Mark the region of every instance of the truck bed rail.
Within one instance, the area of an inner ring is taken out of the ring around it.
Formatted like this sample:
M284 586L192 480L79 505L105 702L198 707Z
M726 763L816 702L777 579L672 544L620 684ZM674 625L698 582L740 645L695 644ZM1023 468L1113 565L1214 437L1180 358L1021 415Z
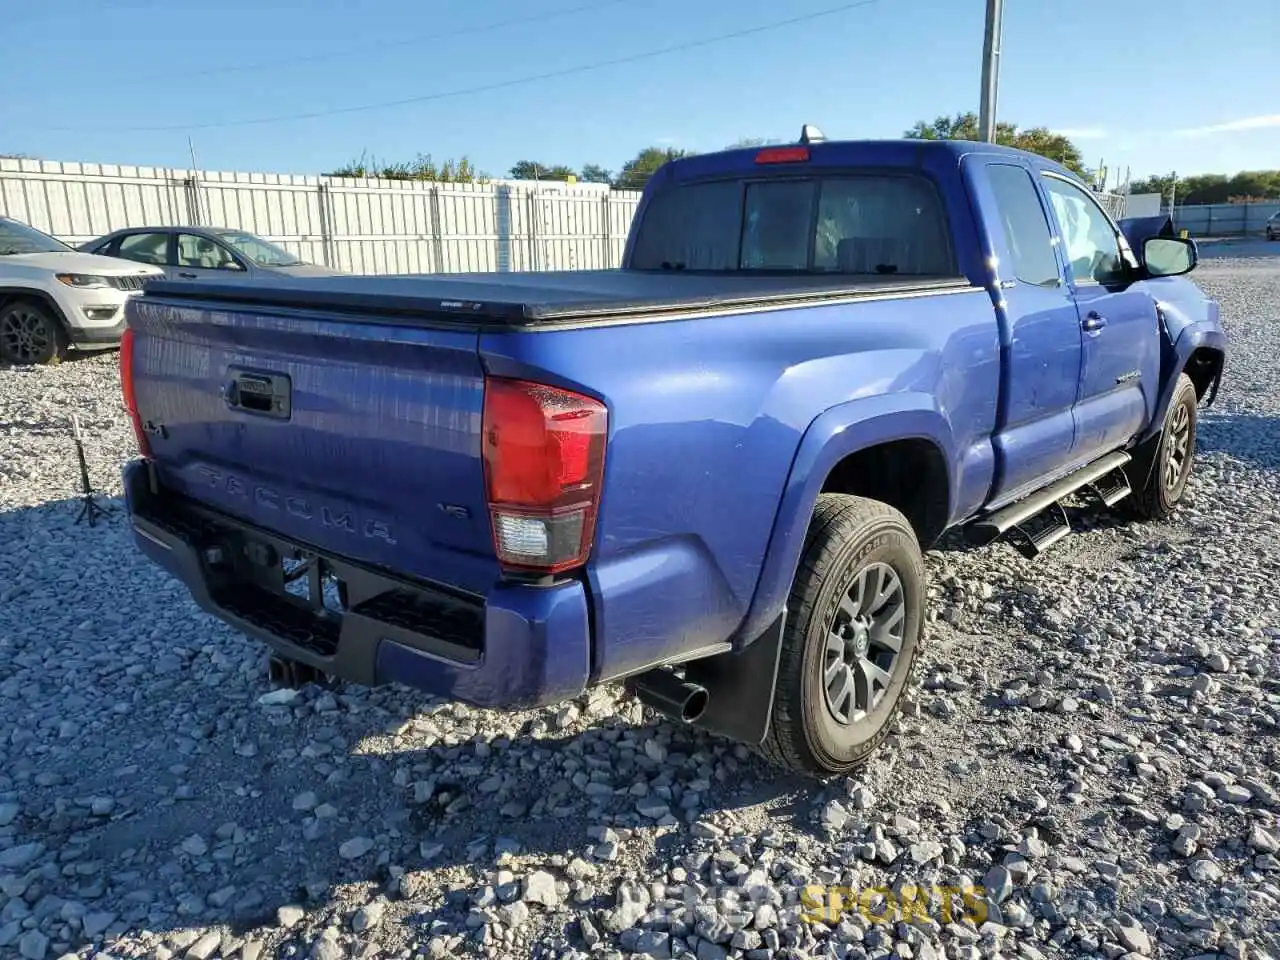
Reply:
M284 310L319 311L358 323L363 316L382 324L505 329L643 319L795 307L820 303L940 294L974 289L966 279L953 277L749 276L712 277L707 275L618 271L488 275L482 281L468 276L307 278L301 281L245 284L156 281L147 286L146 299L181 306L187 303L208 307L224 304L242 310Z

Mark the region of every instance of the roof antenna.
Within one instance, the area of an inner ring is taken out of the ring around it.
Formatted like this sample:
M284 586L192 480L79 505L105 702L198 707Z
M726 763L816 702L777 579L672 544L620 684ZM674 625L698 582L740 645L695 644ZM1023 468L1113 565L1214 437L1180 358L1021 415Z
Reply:
M805 124L802 128L800 139L801 144L807 144L825 141L826 137L819 128L811 124Z

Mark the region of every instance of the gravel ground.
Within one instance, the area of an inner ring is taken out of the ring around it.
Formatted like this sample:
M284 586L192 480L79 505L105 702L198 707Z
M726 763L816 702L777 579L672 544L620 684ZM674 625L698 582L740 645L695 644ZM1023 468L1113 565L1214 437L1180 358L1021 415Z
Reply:
M814 786L779 775L741 749L651 718L611 688L555 710L502 715L429 700L398 688L271 690L261 648L196 610L182 588L134 553L121 512L94 528L75 526L77 474L66 418L80 414L95 482L112 494L132 440L119 404L114 355L0 376L0 957L300 957L587 956L805 957L1280 956L1280 616L1280 262L1264 244L1229 244L1207 259L1195 278L1222 302L1234 349L1220 403L1204 414L1188 503L1172 523L1132 527L1105 515L1034 563L1004 547L930 554L935 620L917 689L890 745L856 778ZM799 897L807 884L864 890L860 906L826 919Z

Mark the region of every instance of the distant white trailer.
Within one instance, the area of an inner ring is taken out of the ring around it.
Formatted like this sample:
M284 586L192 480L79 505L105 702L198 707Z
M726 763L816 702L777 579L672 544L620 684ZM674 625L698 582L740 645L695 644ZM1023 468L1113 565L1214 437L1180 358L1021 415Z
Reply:
M1124 213L1124 218L1142 218L1159 216L1162 211L1162 194L1158 193L1129 194L1125 196Z

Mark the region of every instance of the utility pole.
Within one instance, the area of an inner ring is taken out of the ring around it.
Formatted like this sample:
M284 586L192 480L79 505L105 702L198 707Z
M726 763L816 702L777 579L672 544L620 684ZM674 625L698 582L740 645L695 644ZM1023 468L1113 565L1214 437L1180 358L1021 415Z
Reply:
M979 136L982 141L994 143L996 138L996 119L1003 8L1003 0L987 0L983 55L981 103L979 121Z
M193 218L196 225L202 224L204 218L201 201L201 188L198 176L198 166L192 138L188 136L188 146L192 165L190 182L194 203Z

